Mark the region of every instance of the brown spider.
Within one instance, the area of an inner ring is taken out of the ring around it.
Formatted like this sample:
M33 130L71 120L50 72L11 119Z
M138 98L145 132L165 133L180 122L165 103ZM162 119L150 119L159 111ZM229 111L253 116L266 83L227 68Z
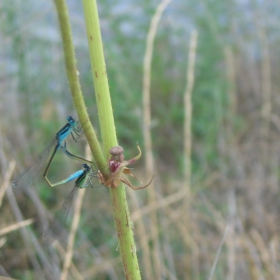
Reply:
M111 156L108 162L109 168L111 172L110 176L106 181L100 171L98 171L98 174L100 182L108 187L110 187L115 188L119 186L121 182L122 182L131 188L135 190L143 189L149 186L154 178L154 174L153 176L149 183L143 186L137 187L133 186L126 178L120 176L123 174L129 175L138 180L142 183L138 178L134 176L130 169L125 166L127 166L133 163L138 160L141 156L141 150L139 146L140 145L137 145L138 151L139 149L139 154L135 157L127 161L124 160L124 154L123 156L124 149L120 146L116 146L111 148L110 151Z

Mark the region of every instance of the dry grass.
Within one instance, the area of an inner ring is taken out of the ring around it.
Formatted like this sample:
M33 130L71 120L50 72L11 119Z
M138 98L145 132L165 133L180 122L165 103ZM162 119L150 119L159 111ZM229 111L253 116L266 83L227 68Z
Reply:
M190 218L188 223L185 222L185 200L186 191L178 179L164 183L157 179L157 199L148 204L144 203L146 192L134 192L128 189L128 194L141 266L144 271L145 266L144 251L142 239L153 240L153 233L147 221L152 213L159 217L156 225L158 233L158 239L161 255L161 278L176 279L188 278L199 279L203 274L205 278L210 277L211 268L215 262L214 275L222 275L228 279L255 279L259 278L268 279L277 279L279 260L279 230L277 224L278 217L277 186L272 177L265 183L259 161L252 161L254 148L248 138L240 147L232 146L232 150L229 156L232 164L238 161L236 168L238 176L229 178L220 172L194 186L190 201ZM69 270L68 279L99 279L108 274L111 279L117 279L122 272L121 265L117 250L116 240L110 219L110 209L105 189L86 190L87 196L84 200L83 205L82 221L77 233L77 242L71 249L73 256L67 266ZM1 188L5 190L1 208L3 215L1 219L2 251L6 259L0 262L8 274L17 269L36 275L37 271L45 270L44 277L48 280L48 273L52 270L52 276L59 278L67 254L59 244L46 248L40 246L40 235L34 235L34 231L38 226L30 226L30 220L24 221L13 195L6 186L11 180L13 168L13 162L11 162ZM36 194L29 194L22 200L19 195L22 212L29 212L25 206L27 200L33 204L29 208L39 209L35 198L29 199ZM271 146L271 160L274 160L276 146ZM86 225L91 234L85 235L82 231ZM209 196L205 196L199 189L209 190ZM225 239L218 255L217 251L224 235ZM19 221L16 225L14 216L6 213L12 211ZM158 178L163 178L162 174L159 167ZM101 233L104 237L95 244ZM41 205L41 211L46 211L45 207ZM16 226L7 230L8 225ZM18 249L12 249L16 243ZM228 234L223 234L228 227ZM25 225L25 230L19 228ZM40 217L33 214L33 218Z
M166 155L168 151L160 151L157 140L164 134L151 138L152 109L158 104L149 103L154 91L150 87L152 68L153 41L156 37L157 27L151 26L145 67L146 90L144 120L148 134L143 154L147 156L145 168L135 170L136 175L145 182L156 168L157 175L152 188L137 192L127 189L141 271L143 279L228 279L278 279L280 274L279 185L280 153L279 136L280 128L279 109L280 101L278 96L277 59L271 61L272 53L269 43L269 31L260 25L257 39L260 47L260 59L258 63L242 49L242 38L236 38L238 51L223 42L223 38L219 36L218 30L213 30L223 50L220 54L223 59L223 79L227 81L227 104L216 104L212 111L223 116L222 121L216 124L213 118L205 123L209 125L215 124L219 127L216 144L210 147L205 139L198 141L188 125L188 136L178 144L179 159L172 154L169 161L160 160L161 153ZM0 279L47 279L123 279L123 272L111 210L108 191L104 188L88 189L79 193L79 197L69 216L68 225L61 239L50 246L44 246L41 241L41 234L52 214L62 203L72 185L65 185L47 192L47 187L42 180L23 193L12 193L11 179L31 161L41 142L46 143L48 139L40 139L43 129L31 133L21 112L25 107L20 102L21 91L15 87L18 81L1 83L0 168L0 248ZM180 172L179 160L183 162L183 142L192 139L191 151L186 152L187 156L193 155L193 162L200 165L193 165L192 172L184 178ZM48 100L41 118L51 121L54 114L60 122L65 116L66 106ZM53 172L65 176L81 167L60 157L63 166L58 164ZM180 130L168 131L170 138L161 140L169 144L171 137L184 138L182 121ZM211 163L207 159L208 150L217 151ZM163 9L156 14L159 28ZM185 188L186 181L190 181L190 192ZM40 116L28 107L31 116ZM198 42L197 57L202 60ZM202 175L193 168L203 170ZM159 151L155 158L152 151ZM185 81L180 84L184 87Z

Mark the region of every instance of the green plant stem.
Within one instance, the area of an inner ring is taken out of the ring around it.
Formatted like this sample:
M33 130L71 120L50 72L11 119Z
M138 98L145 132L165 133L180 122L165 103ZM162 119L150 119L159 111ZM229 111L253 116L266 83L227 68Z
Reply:
M109 149L118 144L114 122L113 114L107 76L106 67L103 50L98 14L97 5L95 0L83 0L84 13L85 17L90 56L95 92L97 103L103 146L104 150L109 156ZM134 240L129 211L126 199L125 187L121 184L118 188L110 188L110 194L117 233L120 251L122 256L123 265L125 273L126 279L141 279L136 252L136 248Z
M95 93L97 102L99 118L100 125L103 145L105 151L108 152L110 148L117 145L117 140L114 122L112 107L108 83L106 67L103 50L102 41L100 30L98 14L97 8L96 4L94 0L83 0L84 10L86 25L89 48L92 71L93 78L94 82Z
M83 3L86 22L87 32L92 70L100 124L103 148L107 156L110 148L117 145L117 141L107 77L106 68L103 51L96 1L90 0L84 0ZM96 135L89 121L79 83L71 31L68 12L66 5L65 0L55 0L58 12L66 64L66 69L74 104L97 164L105 179L109 174L109 170L105 159L99 146ZM113 212L118 235L119 247L121 252L126 279L141 279L136 252L136 247L134 241L129 212L126 199L125 188L121 185L117 188L110 190Z
M91 124L86 108L84 101L78 76L78 72L75 55L70 24L69 15L67 7L65 0L54 0L58 15L59 22L62 39L66 69L67 75L72 96L74 105L76 109L80 122L84 131L92 152L94 156L96 162L100 170L104 172L108 172L107 162L104 156L100 146L95 132Z

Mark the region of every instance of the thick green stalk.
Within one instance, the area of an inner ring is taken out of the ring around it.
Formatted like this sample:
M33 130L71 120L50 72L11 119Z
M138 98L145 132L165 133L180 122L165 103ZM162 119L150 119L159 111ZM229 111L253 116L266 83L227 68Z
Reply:
M87 32L90 56L96 98L97 102L99 119L101 129L102 139L104 150L108 153L110 148L117 145L117 140L112 109L110 94L109 89L105 62L99 23L98 13L95 1L93 0L85 0L83 1Z
M91 65L98 110L103 146L104 150L108 157L110 148L117 145L117 139L114 121L108 82L100 29L98 14L97 5L95 0L83 0L84 11L90 55ZM136 248L133 236L129 211L127 205L125 189L121 184L118 188L110 188L110 192L113 211L118 238L120 251L121 252L126 279L141 279L136 252Z
M95 1L83 1L85 14L90 53L93 76L101 130L103 148L107 155L110 148L117 145L117 139L115 129L112 109L105 64L100 31L97 8ZM85 106L79 83L71 31L68 12L65 0L55 0L58 13L63 43L67 74L74 104L86 136L89 142L90 146L100 170L106 178L108 175L108 167L99 145L96 135L89 121L89 118ZM124 186L120 186L110 191L114 216L119 240L119 246L122 256L126 279L141 279L136 252L136 247L134 241L126 198Z
M65 0L55 0L56 8L57 10L61 33L65 60L66 66L66 70L73 101L75 107L81 124L99 169L105 173L108 172L107 162L103 154L100 146L95 132L91 124L86 108L81 90L81 87L79 81L75 55L72 37L72 33L70 25L69 15L67 7Z

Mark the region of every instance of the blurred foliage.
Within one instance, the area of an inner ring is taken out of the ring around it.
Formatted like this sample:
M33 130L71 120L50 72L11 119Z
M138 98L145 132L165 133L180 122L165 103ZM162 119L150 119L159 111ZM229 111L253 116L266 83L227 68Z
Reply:
M220 241L221 230L219 216L228 215L228 188L235 185L237 195L236 202L244 205L240 211L240 220L246 230L257 229L266 241L277 235L278 229L273 230L273 222L278 213L279 183L279 110L280 100L278 96L279 85L279 3L272 1L174 1L169 6L160 22L155 41L152 64L151 87L152 136L156 163L164 194L168 195L176 190L176 183L181 187L181 179L184 171L183 145L185 140L182 133L184 121L183 94L185 90L188 47L191 29L196 28L198 32L197 58L195 68L195 83L192 95L193 118L192 125L192 171L194 200L193 219L198 219L195 229L203 247L198 258L200 262L200 279L206 279ZM48 143L65 122L66 116L75 115L66 78L60 36L54 6L51 1L14 1L2 0L0 10L0 39L2 43L0 50L0 101L2 149L9 160L16 159L18 166L27 166ZM109 81L119 144L125 147L127 159L136 154L136 141L143 147L142 126L142 97L143 59L149 25L158 1L144 1L136 5L134 1L113 1L105 0L98 3ZM110 212L107 192L101 188L87 191L94 194L85 200L77 245L77 250L91 250L92 255L100 257L93 248L82 243L83 238L97 246L105 259L117 257L115 235L112 234L113 222ZM81 2L73 0L68 1L82 89L90 116L95 128L98 132L98 118L91 74ZM186 278L184 256L181 233L173 224L182 222L166 215L170 243L176 260L175 264L178 279ZM266 125L264 119L260 116L264 101L263 86L264 80L263 67L265 58L270 62L271 104L271 118L268 122L269 132L263 136L260 131ZM13 276L31 280L28 269L31 263L24 263L21 267L2 261L7 256L17 255L12 251L20 246L15 233L11 233L8 243L0 255L1 264L10 271L17 267ZM54 189L47 189L44 183L39 182L38 189L44 204L56 209L71 186ZM52 167L51 180L59 180L79 168L79 164L66 162L63 155L58 155ZM227 79L226 48L232 51L235 73L234 85ZM216 279L224 279L226 262L222 257L215 274ZM254 279L251 274L237 261L236 265L239 269L239 279ZM71 152L82 155L84 142L76 146L71 142ZM30 206L25 209L26 216L34 218L34 209ZM171 206L180 213L175 217L182 217L179 202ZM159 228L161 242L166 238L162 224ZM3 174L7 166L1 157L1 169ZM5 224L13 218L5 211ZM264 46L269 48L269 58L265 57ZM191 265L188 269L191 275L195 275L195 270ZM235 106L232 102L231 89L234 93ZM141 249L139 253L141 264L143 253ZM93 209L92 205L99 206L98 211ZM270 211L266 217L265 209ZM192 255L189 249L187 256Z
M191 26L196 26L199 34L198 57L196 68L196 81L193 97L193 105L194 119L193 126L194 138L203 141L209 137L209 146L213 146L217 133L213 126L220 120L214 120L213 109L215 105L214 92L219 87L219 98L225 95L225 90L221 90L224 86L225 80L222 74L222 48L215 41L207 18L204 13L187 26L174 24L174 15L178 12L178 21L182 20L187 7L180 13L172 8L167 13L167 19L162 22L157 34L152 65L151 107L154 126L153 132L155 144L155 152L159 157L159 162L171 163L174 167L180 158L183 140L180 131L182 127L184 117L182 103L185 84L185 74L187 62L187 53L188 33ZM39 4L32 7L30 19L37 17L35 22L31 20L28 26L17 27L15 22L20 22L26 15L19 12L22 4L9 7L11 16L6 18L7 36L9 37L16 33L16 38L12 37L11 42L14 48L10 58L17 66L18 87L21 115L29 124L28 129L36 130L42 123L42 119L48 119L53 126L53 132L58 127L52 116L57 113L60 118L68 114L71 103L69 96L65 74L60 40L53 7L45 2L47 12L38 15ZM100 3L100 13L109 80L119 141L123 145L135 149L134 145L137 141L142 145L142 126L141 122L142 102L142 67L146 35L155 3L133 9L128 1L125 5ZM78 32L85 34L82 18L81 9L74 0L68 5L72 15L72 20L81 81L89 111L97 128L96 109L92 93L92 84L86 42L86 36L75 36ZM169 156L174 154L175 158Z

